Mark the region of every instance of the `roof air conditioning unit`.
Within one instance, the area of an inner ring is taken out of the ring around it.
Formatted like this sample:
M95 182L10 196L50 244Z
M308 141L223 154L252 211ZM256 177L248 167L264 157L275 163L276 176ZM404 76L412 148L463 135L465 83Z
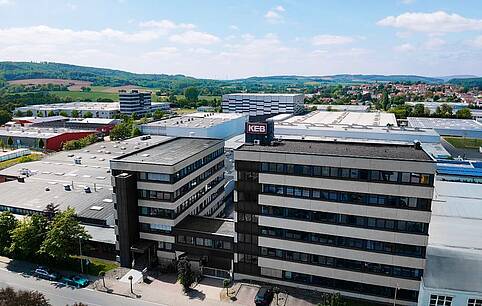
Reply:
M260 145L260 140L255 139L253 142L255 145Z

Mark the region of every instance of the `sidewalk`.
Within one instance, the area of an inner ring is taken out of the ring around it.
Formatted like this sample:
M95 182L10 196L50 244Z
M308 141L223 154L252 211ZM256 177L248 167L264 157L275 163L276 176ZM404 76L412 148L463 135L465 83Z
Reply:
M187 295L183 294L181 285L176 282L176 276L172 274L161 275L158 280L149 276L149 283L145 283L141 281L133 284L133 295L130 290L130 284L122 282L112 277L105 277L106 288L103 288L102 279L97 280L93 285L93 289L110 294L114 294L136 299L138 298L142 300L169 306L173 305L177 306L182 305L229 305L233 303L220 301L220 294L222 289L222 280L217 280L205 278L198 284L194 285Z

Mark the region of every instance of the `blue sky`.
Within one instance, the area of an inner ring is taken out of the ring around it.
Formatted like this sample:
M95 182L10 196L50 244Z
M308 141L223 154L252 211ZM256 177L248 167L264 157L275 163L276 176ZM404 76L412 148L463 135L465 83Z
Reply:
M52 61L125 70L142 73L186 74L191 76L220 79L270 75L322 75L348 73L379 74L415 74L433 76L460 74L482 75L482 0L317 0L286 0L200 1L110 0L54 1L0 0L0 60L31 61Z

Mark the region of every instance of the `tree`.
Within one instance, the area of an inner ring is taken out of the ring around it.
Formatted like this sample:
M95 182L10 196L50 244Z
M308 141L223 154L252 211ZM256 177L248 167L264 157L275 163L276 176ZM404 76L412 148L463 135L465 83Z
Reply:
M18 110L15 112L15 117L23 117L24 115L22 111Z
M428 116L430 111L429 110L425 108L424 104L420 103L416 103L414 107L411 115L415 117L424 117Z
M54 217L59 211L58 207L60 206L52 203L49 203L45 208L43 211L49 221L51 221Z
M79 240L83 240L85 241L91 238L83 226L79 224L79 222L75 216L75 211L73 208L69 208L63 212L58 213L54 218L49 227L49 229L45 239L42 243L40 250L40 253L49 257L58 262L66 261L71 255L76 254L78 250Z
M470 119L472 118L472 114L469 108L465 108L458 110L456 113L456 117L460 119Z
M344 300L340 294L341 293L338 293L334 294L324 294L322 299L323 299L321 303L318 304L318 306L346 306L347 304Z
M86 118L92 118L93 116L92 112L88 111L85 113L84 113L83 117Z
M0 254L6 254L8 251L11 244L12 238L12 231L16 228L17 222L16 218L15 217L11 212L7 211L0 213Z
M29 117L33 116L33 112L31 110L27 110L25 114L25 115Z
M390 103L389 96L387 90L383 90L381 99L380 103L381 109L386 110L388 109Z
M44 143L43 139L39 138L41 139L38 139L37 146L38 144L38 148L43 149L45 144Z
M8 146L12 148L14 144L13 138L10 136L7 138L7 142Z
M436 108L435 116L438 117L444 118L448 118L452 117L453 113L453 110L451 106L445 103L442 104Z
M46 237L47 231L48 221L46 217L42 215L31 215L33 216L27 217L20 221L12 232L12 242L9 249L10 254L16 258L25 259L34 259L42 244Z
M5 149L5 144L1 138L0 141L0 147L2 150L3 152Z
M193 102L197 101L200 93L198 89L195 87L187 87L184 92L184 95L188 102Z
M0 110L0 125L2 125L10 121L12 118L11 114L8 111L4 110Z
M0 289L0 305L11 306L22 306L26 305L33 306L51 306L51 305L44 296L43 294L37 291L24 291L22 290L16 291L10 287Z
M55 113L51 110L50 110L47 115L49 117L55 116Z
M226 288L226 295L229 296L229 290L230 280L228 279L224 279L223 282L223 287Z
M71 117L76 118L80 117L79 116L79 113L77 109L76 111L75 109L71 111Z
M163 118L161 117L164 117L165 113L159 109L156 109L156 110L152 116L155 120L159 120Z
M61 116L65 117L69 117L68 113L64 111L62 111L58 114Z
M194 282L194 274L191 268L190 264L188 260L184 258L183 258L178 261L178 280L182 286L183 287L183 291L186 292L190 289L191 286Z
M131 137L136 137L141 135L141 132L138 126L137 125L133 125L132 128L131 133Z

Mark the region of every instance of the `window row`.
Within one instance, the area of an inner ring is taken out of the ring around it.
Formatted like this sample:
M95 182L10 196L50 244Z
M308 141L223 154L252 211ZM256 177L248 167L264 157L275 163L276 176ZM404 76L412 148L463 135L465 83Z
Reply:
M242 263L246 263L256 265L258 264L258 256L254 255L246 254L242 253L238 253L238 262Z
M393 299L395 296L395 288L381 286L336 279L329 278L312 275L298 273L286 271L283 271L283 279L288 281L322 287L325 288L343 291L358 293L365 295L370 295ZM418 298L418 291L402 289L397 289L397 299L406 301L417 302Z
M173 228L169 225L161 224L139 223L140 231L141 232L143 232L157 234L171 233L172 229Z
M144 181L149 181L169 183L174 183L178 181L204 166L205 165L216 159L224 154L224 147L217 150L196 161L173 174L158 173L146 172L140 172L138 175L138 179Z
M261 213L266 216L269 216L306 221L356 227L362 228L406 233L428 235L428 224L424 223L408 221L377 218L341 214L306 210L271 206L261 205Z
M231 242L212 239L206 238L187 236L182 235L178 235L176 238L177 243L190 245L194 245L204 247L219 249L228 250L232 250L233 247Z
M289 197L309 199L334 202L362 205L377 206L394 208L407 209L430 211L431 207L431 200L420 198L407 197L384 195L359 193L340 191L327 190L278 185L266 184L262 184L262 192L266 194Z
M138 210L140 216L154 217L159 218L170 219L174 219L176 218L176 214L174 210L170 209L166 209L147 207L138 207L139 212Z
M142 199L152 200L157 201L174 202L194 188L217 172L224 167L224 162L221 162L216 165L205 172L196 178L184 185L174 192L168 192L148 190L138 190L138 197ZM211 185L215 184L219 181L215 181L217 182L211 183ZM224 177L220 178L223 179Z
M317 244L343 248L355 249L372 252L388 254L400 256L406 256L420 258L425 258L425 247L419 246L393 243L371 240L346 237L336 236L284 229L268 227L260 227L260 235L264 236L296 241L302 241Z
M319 255L269 248L261 247L261 255L264 256L288 261L297 262L313 265L330 267L334 268L366 273L369 273L393 277L412 279L420 280L423 273L423 269L418 269L387 265L367 262Z
M482 306L482 299L477 299L471 298L469 299L468 300L468 305L466 306Z
M453 297L449 296L441 295L433 295L433 293L430 297L430 301L429 306L451 306L452 304Z
M241 213L237 213L237 221L239 221L243 222L243 221L247 222L251 222L258 223L258 215L254 214Z
M373 170L320 166L302 165L264 162L261 165L261 172L268 173L313 177L325 177L341 179L389 183L425 185L433 186L434 175L430 174L391 171Z

